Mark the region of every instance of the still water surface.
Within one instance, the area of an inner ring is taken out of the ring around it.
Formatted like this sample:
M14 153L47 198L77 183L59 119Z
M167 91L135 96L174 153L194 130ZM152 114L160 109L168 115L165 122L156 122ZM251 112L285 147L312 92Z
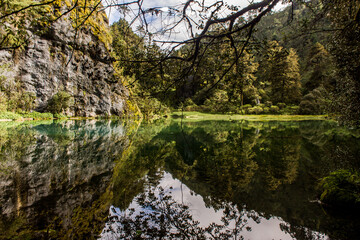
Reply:
M74 121L56 122L0 123L0 239L360 239L359 216L326 210L316 201L319 197L318 179L340 168L360 168L360 132L339 127L335 123L323 121L279 122L214 121L182 122L176 119L152 124L116 121Z

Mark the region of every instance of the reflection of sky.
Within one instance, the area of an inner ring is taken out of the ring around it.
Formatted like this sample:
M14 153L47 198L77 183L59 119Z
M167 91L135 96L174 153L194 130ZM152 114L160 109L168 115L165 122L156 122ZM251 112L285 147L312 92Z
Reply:
M172 40L180 41L186 39L190 37L188 26L184 24L180 24L170 33L165 34L161 34L163 30L168 29L173 26L180 19L181 15L176 16L173 14L169 14L168 10L172 8L180 9L187 0L144 0L142 9L156 8L162 11L159 15L146 14L146 21L148 22L149 26L148 30L152 33L160 33L156 38L157 40L166 41L174 41ZM113 7L106 10L111 24L119 20L122 17L116 9ZM229 5L233 5L241 8L245 7L249 4L250 0L225 0L224 2ZM137 5L131 5L132 9L127 15L126 19L131 22L134 17L138 12ZM114 2L126 3L127 2L133 2L130 0L103 0L104 5L110 4ZM188 13L192 19L196 22L201 21L197 13L191 13L191 15L189 10ZM231 12L227 10L223 10L223 11L219 13L219 17L225 17ZM205 4L208 6L216 2L216 0L205 0ZM140 21L135 21L133 25L133 29L140 25ZM278 10L285 5L279 4L275 9ZM194 4L190 6L192 6L194 10L200 9ZM201 31L194 29L195 33ZM254 2L259 2L259 0L255 0Z
M185 185L178 180L173 178L170 173L165 173L158 186L163 188L166 193L171 193L172 199L179 203L182 203L188 206L194 220L199 221L201 227L206 227L213 223L222 224L221 219L224 209L220 209L216 211L211 207L206 207L202 197L194 193ZM245 213L243 219L248 220L247 226L251 227L251 231L247 231L245 227L241 233L245 240L256 240L279 239L285 240L290 239L294 239L287 233L282 231L279 224L289 225L279 217L274 216L268 219L259 216L259 223L255 222L252 218L247 217L248 212L253 215L260 216L255 212L244 209ZM132 208L136 209L135 213L148 210L139 207L135 200L130 204L129 209ZM122 213L120 209L112 206L110 211L110 215L116 215L121 216ZM100 239L117 239L112 234L103 232ZM318 239L328 239L325 235L314 232L309 230L313 236L317 235ZM234 226L234 221L229 226L230 228Z

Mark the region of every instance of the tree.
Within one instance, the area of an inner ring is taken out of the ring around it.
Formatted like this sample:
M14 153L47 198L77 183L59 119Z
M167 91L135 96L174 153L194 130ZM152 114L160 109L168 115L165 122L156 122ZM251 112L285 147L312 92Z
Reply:
M306 59L303 80L304 93L306 94L322 85L328 90L332 89L334 84L333 79L332 73L334 69L333 61L329 52L325 49L323 45L319 43L312 46Z
M257 71L258 65L255 61L253 56L248 51L244 51L243 55L238 61L230 76L226 81L226 89L228 92L230 102L238 106L243 106L245 102L245 104L255 104L259 99L258 89L253 85L256 80L255 72Z
M325 12L332 22L333 28L338 29L332 37L332 43L330 51L335 58L336 64L338 71L336 84L336 88L333 92L334 97L332 107L335 112L340 113L342 122L353 125L360 125L360 8L359 10L360 0L339 1L341 0L331 0L329 1L323 1Z
M278 103L282 102L288 104L294 104L299 102L301 96L300 89L301 85L300 81L300 77L298 59L296 52L293 49L287 50L280 46L277 41L271 41L269 45L265 59L262 63L264 72L262 75L263 81L271 83L271 94L270 92L271 99L274 103Z

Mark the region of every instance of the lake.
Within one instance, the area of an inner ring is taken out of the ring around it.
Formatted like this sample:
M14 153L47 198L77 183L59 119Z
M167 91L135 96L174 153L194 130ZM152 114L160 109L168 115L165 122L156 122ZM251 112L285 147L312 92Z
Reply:
M319 203L319 179L338 169L347 168L360 169L360 131L345 129L330 121L211 121L183 121L179 119L167 119L150 124L133 121L98 121L92 120L76 121L10 122L0 123L0 239L360 239L360 218L358 214L331 209Z

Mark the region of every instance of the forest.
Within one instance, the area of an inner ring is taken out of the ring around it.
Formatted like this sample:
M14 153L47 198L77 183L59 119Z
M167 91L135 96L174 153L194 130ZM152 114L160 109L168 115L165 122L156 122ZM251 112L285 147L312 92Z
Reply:
M334 18L329 14L323 19L313 15L313 10L300 3L265 16L257 26L248 45L244 48L241 57L237 60L232 44L243 44L245 38L244 34L233 34L232 39L216 38L199 46L204 50L200 61L194 66L186 62L182 62L170 57L155 71L148 72L156 63L151 63L152 59L166 58L168 54L155 44L146 41L134 33L128 23L123 19L111 26L115 59L134 59L130 61L118 62L125 76L131 76L137 79L129 85L143 114L147 116L158 114L174 109L215 113L246 114L290 114L313 115L327 114L337 118L344 123L357 125L359 116L358 103L359 97L357 61L359 52L358 23L353 20L357 12L347 12L353 2L348 3L343 3L342 10ZM191 53L193 46L189 44L172 53L171 56L185 56ZM211 30L220 35L225 29L221 26L214 26ZM310 24L316 24L319 30L305 29ZM138 59L151 60L146 64L134 61ZM334 13L335 7L327 11ZM334 28L342 28L335 32Z
M102 50L107 52L103 58L106 64L111 63L115 71L107 82L113 83L119 82L131 92L125 108L127 115L137 112L135 104L146 119L167 115L174 110L235 114L260 114L327 115L345 124L358 125L360 111L358 106L359 94L359 2L354 0L345 2L336 0L328 1L317 0L315 1L286 1L288 6L273 12L272 7L280 1L264 1L251 5L261 13L250 12L248 17L235 14L240 10L233 6L225 6L235 13L229 27L226 17L223 22L217 24L210 18L195 26L204 32L196 33L192 39L182 41L176 47L168 48L158 42L147 26L128 23L126 16L111 24L110 29L106 28L106 17L96 1L75 2L67 1L42 2L30 5L27 1L6 1L1 3L2 21L0 49L13 52L14 59L28 49L32 40L27 29L42 38L51 40L50 58L62 58L66 69L71 61L79 62L75 57L93 51L96 65L96 50L86 49L100 44L104 46ZM29 87L26 81L21 80L23 73L11 80L8 76L14 67L5 61L1 68L1 108L3 118L18 118L13 114L19 114L24 117L59 118L69 116L88 116L89 109L82 110L78 106L88 101L78 96L82 93L93 91L78 84L76 91L65 86L71 76L62 76L63 82L58 92L39 92L39 87ZM59 49L58 39L52 39L52 25L63 18L67 19L68 15L74 29L73 40L64 39L66 51ZM119 110L101 109L90 115L103 117L120 115ZM92 43L82 46L82 39L89 29L92 33ZM119 11L125 13L132 3L119 4ZM160 9L152 8L145 11L153 16L159 14ZM47 116L33 111L48 112ZM101 94L95 94L97 98L101 101ZM204 33L209 34L210 38L203 37ZM267 6L266 10L262 11L262 5ZM231 33L230 28L238 29ZM77 71L79 66L70 71ZM81 8L89 10L82 12Z

